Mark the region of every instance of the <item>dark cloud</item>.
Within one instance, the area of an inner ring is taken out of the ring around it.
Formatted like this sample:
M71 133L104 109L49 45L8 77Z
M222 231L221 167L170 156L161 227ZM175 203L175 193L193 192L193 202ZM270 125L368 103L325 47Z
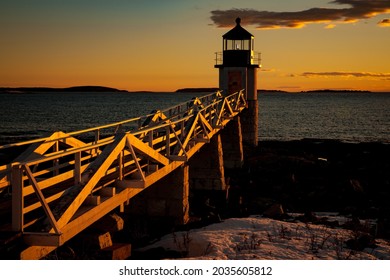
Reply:
M362 72L305 72L301 74L301 76L308 77L321 76L328 77L332 76L349 77L364 78L368 77L371 78L386 79L384 80L390 79L390 73L382 73Z
M378 24L379 26L386 27L390 27L390 19L385 19L381 20Z
M211 11L211 18L215 25L219 27L229 27L234 25L234 19L241 16L243 25L254 25L258 28L298 28L310 23L328 22L333 21L353 22L360 19L369 18L382 13L390 12L390 0L337 0L329 2L333 4L348 5L351 7L335 9L337 8L313 8L306 10L291 12L280 12L260 11L252 9L240 9L218 10Z

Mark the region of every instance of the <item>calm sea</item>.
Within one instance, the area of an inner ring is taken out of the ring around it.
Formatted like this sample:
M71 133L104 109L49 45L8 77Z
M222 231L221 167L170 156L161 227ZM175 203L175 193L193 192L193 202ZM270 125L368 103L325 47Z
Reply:
M272 93L261 93L259 97L259 140L291 140L307 138L326 139L336 139L355 142L365 142L376 141L390 143L390 94L378 93L304 93L294 94ZM188 100L195 96L205 95L205 93L36 93L34 94L1 94L0 129L0 143L6 143L15 142L21 139L42 137L59 130L67 132L74 131L119 121L147 114L156 109L164 109Z

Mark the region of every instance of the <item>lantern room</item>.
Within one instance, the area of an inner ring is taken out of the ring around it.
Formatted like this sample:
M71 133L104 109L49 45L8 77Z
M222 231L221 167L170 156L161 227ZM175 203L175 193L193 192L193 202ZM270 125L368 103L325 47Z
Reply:
M215 67L222 67L231 66L240 67L251 66L258 67L258 62L259 58L257 53L254 52L254 36L246 30L240 25L242 19L238 18L236 20L236 26L228 32L222 36L223 38L223 50L222 54L217 52L216 63Z

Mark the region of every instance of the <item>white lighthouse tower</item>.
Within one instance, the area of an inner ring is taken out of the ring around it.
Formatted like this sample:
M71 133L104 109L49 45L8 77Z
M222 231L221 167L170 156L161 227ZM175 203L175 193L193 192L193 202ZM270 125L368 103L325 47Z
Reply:
M258 112L257 89L257 72L260 62L260 54L254 51L254 36L246 30L240 25L241 19L237 18L235 27L223 35L223 51L216 53L216 61L215 68L219 68L219 88L223 90L224 94L230 94L245 88L246 98L248 106L241 116L242 135L244 143L251 146L257 146L258 138Z

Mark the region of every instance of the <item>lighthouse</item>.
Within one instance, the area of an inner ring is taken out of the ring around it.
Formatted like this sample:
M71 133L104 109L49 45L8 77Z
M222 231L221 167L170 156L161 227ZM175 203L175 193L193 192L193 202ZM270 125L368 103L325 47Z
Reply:
M235 27L223 35L223 41L222 52L216 52L215 68L219 68L219 87L226 96L243 89L245 90L247 105L241 116L242 137L244 143L250 146L257 146L258 138L258 111L257 88L257 70L260 64L260 54L254 51L254 36L241 26L241 19L237 18Z

